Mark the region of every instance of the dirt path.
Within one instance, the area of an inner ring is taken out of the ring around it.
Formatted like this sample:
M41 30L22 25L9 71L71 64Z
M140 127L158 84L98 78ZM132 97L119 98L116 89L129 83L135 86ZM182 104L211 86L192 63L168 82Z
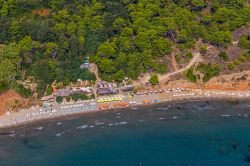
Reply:
M172 53L172 65L175 71L179 70L178 69L177 65L178 67L178 65L176 61L175 55Z
M188 69L192 67L196 62L200 62L202 60L199 52L194 52L193 55L194 55L193 57L187 66L171 73L166 74L162 75L158 74L159 80L161 82L167 81L169 77L183 72ZM147 75L145 76L140 79L136 81L134 81L134 85L136 86L141 85L143 85L149 80L150 76L151 75Z
M192 58L187 66L180 69L171 73L170 73L163 75L158 75L159 77L159 81L162 82L166 82L170 76L171 76L184 72L184 71L189 69L197 62L201 62L202 60L202 59L201 55L199 51L202 44L202 40L198 40L195 45L195 47L192 53L193 54L193 58Z
M92 86L94 95L97 96L97 88L96 88L98 83L100 80L98 72L98 68L96 64L93 63L91 69L90 67L89 71L95 74L96 78L96 80L95 85Z
M201 57L199 52L197 52L193 53L194 56L191 60L187 66L174 72L166 74L167 75L159 75L159 81L161 82L166 80L171 76L184 72L186 70L190 69L196 62L201 61Z
M204 10L203 8L203 12L208 14L209 13L211 12L212 0L206 0L207 6Z
M192 58L187 66L173 72L162 75L158 74L159 80L161 82L166 82L169 78L171 76L176 75L185 71L186 70L190 69L196 62L201 62L202 60L202 58L200 52L199 52L202 42L201 40L198 40L196 43L195 47L192 53L194 55L193 58ZM149 80L150 76L149 74L147 75L146 75L138 80L134 81L133 84L133 85L137 86L141 85L141 86L145 85L145 83ZM174 67L174 64L173 65Z

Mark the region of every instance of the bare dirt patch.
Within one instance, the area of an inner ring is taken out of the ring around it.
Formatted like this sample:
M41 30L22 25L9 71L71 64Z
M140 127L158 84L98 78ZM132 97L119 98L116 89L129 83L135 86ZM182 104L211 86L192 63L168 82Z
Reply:
M223 75L216 77L212 79L207 83L205 84L204 88L207 89L227 90L240 90L245 91L249 90L250 72L250 71L244 71L240 72L228 75Z
M250 34L250 27L244 26L240 28L239 28L233 32L233 39L234 41L238 41L240 37L241 36L245 34Z
M34 104L34 101L31 99L27 99L23 98L18 94L15 92L11 90L10 90L6 92L1 94L0 97L0 116L4 114L9 111L14 112L19 110L23 108L26 108Z
M243 71L241 72L240 72L228 75L223 75L216 77L215 77L206 83L204 84L199 84L193 83L189 81L182 78L182 79L173 80L169 80L165 85L161 85L162 88L189 88L191 89L200 88L208 90L224 90L243 91L248 91L250 87L250 71Z

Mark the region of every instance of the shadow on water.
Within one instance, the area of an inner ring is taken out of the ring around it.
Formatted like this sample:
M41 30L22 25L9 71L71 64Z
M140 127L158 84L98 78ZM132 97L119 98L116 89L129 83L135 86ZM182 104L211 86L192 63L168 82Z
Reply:
M0 132L0 136L6 136L11 134L11 132Z
M44 146L38 143L34 142L35 141L29 138L24 138L26 139L23 139L22 143L26 148L34 150L35 149L39 149L44 147Z

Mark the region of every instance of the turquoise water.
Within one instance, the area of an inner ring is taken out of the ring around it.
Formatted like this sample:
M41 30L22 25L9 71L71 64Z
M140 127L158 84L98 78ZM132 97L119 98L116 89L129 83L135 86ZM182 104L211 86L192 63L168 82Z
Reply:
M0 130L0 166L108 166L162 166L218 166L239 166L250 165L248 158L250 154L250 120L248 116L250 106L249 102L218 102L213 101L207 102L191 102L171 104L162 104L152 107L95 113L91 114L46 121L24 126L8 129Z

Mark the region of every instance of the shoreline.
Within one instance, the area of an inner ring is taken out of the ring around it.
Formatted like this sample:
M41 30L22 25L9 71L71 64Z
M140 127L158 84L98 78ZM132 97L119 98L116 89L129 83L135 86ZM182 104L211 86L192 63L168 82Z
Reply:
M203 90L197 90L196 92L192 91L192 96L185 96L191 92L189 91L184 91L165 93L145 95L131 98L126 100L130 101L139 100L138 104L131 104L127 106L121 107L102 109L98 109L98 106L96 109L73 112L62 112L58 111L54 112L49 112L42 117L35 117L32 119L26 119L27 114L31 114L33 110L36 111L40 108L33 107L28 110L23 110L19 112L9 114L9 115L6 114L0 117L0 129L4 129L9 128L40 122L44 120L50 120L68 117L77 116L82 116L85 114L95 113L107 111L112 111L117 109L121 110L128 109L134 107L151 107L154 105L166 103L178 103L190 101L212 101L216 100L227 101L242 101L250 99L250 91L221 91L213 90L215 91L209 90L211 91ZM158 102L144 103L141 101L146 98L153 98ZM17 117L22 120L17 121ZM112 105L112 102L108 104Z

